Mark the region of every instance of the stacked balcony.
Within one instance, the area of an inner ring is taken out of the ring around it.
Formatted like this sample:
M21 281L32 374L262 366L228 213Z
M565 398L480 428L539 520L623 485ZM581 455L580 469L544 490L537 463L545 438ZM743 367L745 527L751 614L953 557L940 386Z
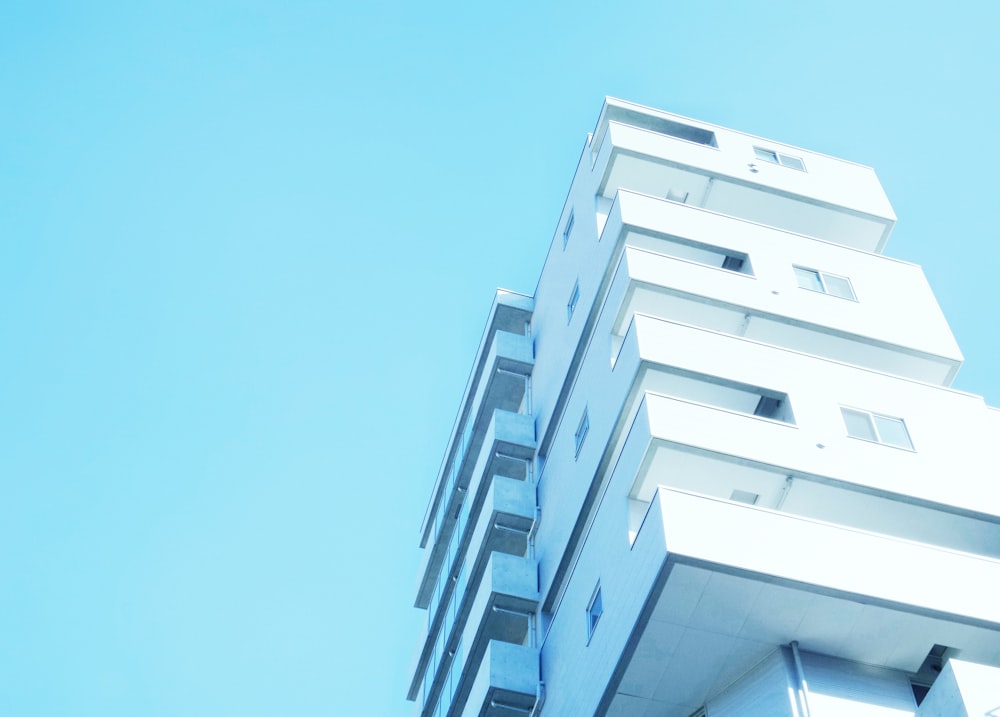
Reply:
M633 506L633 525L660 484L726 498L751 495L754 504L884 533L908 537L982 555L1000 557L1000 527L991 516L1000 514L1000 496L983 496L977 477L991 449L981 435L955 426L979 426L988 433L990 415L979 397L900 379L710 331L645 316L635 316L622 345L614 371L635 377L631 391L634 408L624 408L622 416L633 416L629 435L644 452L628 494ZM866 404L905 419L917 450L885 445L849 436L842 407Z
M536 516L534 487L530 472L535 446L534 421L530 411L530 376L534 361L530 334L510 331L530 318L530 303L517 296L500 295L492 313L448 453L424 525L425 558L417 593L416 605L427 609L426 628L416 660L409 698L417 701L416 714L431 717L463 714L469 699L485 699L502 705L534 700L538 677L537 652L523 646L529 639L530 616L538 601L537 566L528 556L528 536ZM527 659L529 665L513 675L533 673L534 679L519 698L513 684L500 680L483 694L476 675L485 669L487 675L496 673L489 665Z
M918 266L727 217L647 196L621 191L612 207L604 233L625 246L606 302L617 311L613 334L620 338L635 313L653 315L929 383L949 386L961 365L963 357ZM852 274L854 297L849 299L802 288L795 273L796 266L815 267L838 274Z

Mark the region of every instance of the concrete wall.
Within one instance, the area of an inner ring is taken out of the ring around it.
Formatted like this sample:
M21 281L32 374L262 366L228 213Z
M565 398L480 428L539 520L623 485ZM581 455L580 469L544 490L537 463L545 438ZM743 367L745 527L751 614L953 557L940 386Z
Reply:
M1000 668L957 660L953 658L948 661L916 713L916 717L994 717L1000 714Z

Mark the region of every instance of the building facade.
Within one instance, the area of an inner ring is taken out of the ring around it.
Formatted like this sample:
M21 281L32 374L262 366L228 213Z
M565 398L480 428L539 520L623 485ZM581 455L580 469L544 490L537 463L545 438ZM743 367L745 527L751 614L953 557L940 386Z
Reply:
M408 694L419 717L634 715L640 717L749 715L811 717L1000 714L1000 498L992 449L1000 438L1000 413L978 397L949 388L963 358L920 268L881 254L896 218L874 171L867 167L609 98L582 154L534 296L497 292L422 527L423 555L415 605L428 613Z

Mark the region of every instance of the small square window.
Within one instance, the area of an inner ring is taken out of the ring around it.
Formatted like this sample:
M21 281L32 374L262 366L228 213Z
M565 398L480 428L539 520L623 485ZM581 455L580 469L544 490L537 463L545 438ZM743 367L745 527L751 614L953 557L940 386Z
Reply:
M755 505L759 498L759 494L747 491L737 489L732 491L730 500L737 502L745 503L751 505Z
M745 259L734 255L727 255L724 260L721 268L729 271L740 272L743 270L745 263Z
M585 409L574 435L575 449L575 456L578 457L580 453L583 444L589 431L589 416L587 410Z
M827 274L823 274L822 277L826 293L843 298L854 300L855 296L852 286L848 278Z
M754 153L757 158L766 161L777 164L778 162L778 156L775 152L757 147L754 147Z
M805 166L802 160L796 157L785 155L779 155L779 160L782 165L785 166L804 171L805 170Z
M795 266L793 268L799 287L810 290L854 301L857 300L851 283L848 278L811 269Z
M781 153L771 150L754 146L754 154L757 159L802 171L806 170L805 164L801 158Z
M601 587L599 582L587 606L587 641L589 645L595 629L603 613L603 605Z
M909 450L914 450L903 419L869 412L857 409L842 407L841 412L850 437Z
M813 270L794 267L794 271L798 285L803 288L819 292L824 292L823 285L818 272Z
M567 303L567 322L571 321L576 307L579 301L580 295L579 283L576 282L570 295L570 297Z
M562 236L563 248L565 249L569 241L574 225L574 213L571 211L565 225Z

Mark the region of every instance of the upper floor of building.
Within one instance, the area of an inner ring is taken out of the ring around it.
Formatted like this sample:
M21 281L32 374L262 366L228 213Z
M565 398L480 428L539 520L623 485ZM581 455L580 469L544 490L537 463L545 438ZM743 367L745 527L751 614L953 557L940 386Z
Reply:
M896 218L872 169L864 166L609 98L581 156L533 296L500 291L493 304L421 527L423 554L415 605L427 609L427 625L417 652L410 692L420 715L491 714L493 702L530 709L543 639L562 601L615 469L619 474L609 527L626 547L635 541L650 507L663 490L689 491L707 500L743 503L784 516L780 525L819 522L932 546L927 556L955 550L994 559L1000 554L1000 504L981 500L982 467L1000 425L1000 414L978 398L949 388L964 359L920 267L881 255ZM505 660L516 660L524 684L500 688L492 669Z
M881 252L895 223L895 214L873 170L866 166L608 97L579 164L593 177L597 210L621 189L661 197L872 252Z

